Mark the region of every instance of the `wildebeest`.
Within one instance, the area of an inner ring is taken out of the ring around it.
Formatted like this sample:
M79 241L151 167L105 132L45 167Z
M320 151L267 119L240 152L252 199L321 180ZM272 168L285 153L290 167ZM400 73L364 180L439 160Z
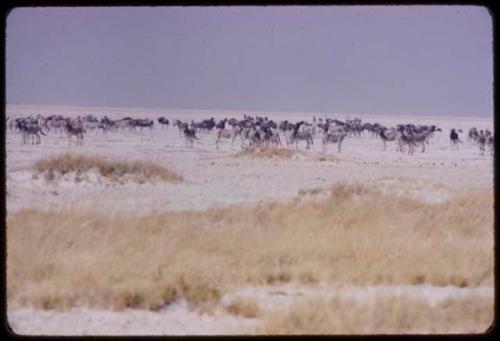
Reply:
M159 125L160 123L162 127L168 127L169 123L169 120L162 116L158 119Z
M151 133L154 126L154 121L150 120L152 119L136 119L131 122L132 125L136 127L139 127L141 130L146 127L149 128L149 129Z
M452 148L458 148L458 143L461 142L461 141L457 132L456 132L454 128L452 128L450 132L450 144Z

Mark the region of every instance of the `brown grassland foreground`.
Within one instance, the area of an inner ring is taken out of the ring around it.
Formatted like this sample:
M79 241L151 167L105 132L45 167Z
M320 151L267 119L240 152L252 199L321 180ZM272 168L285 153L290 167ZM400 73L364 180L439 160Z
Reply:
M493 284L493 195L491 191L471 190L459 193L446 202L438 204L428 204L412 199L385 195L368 186L338 184L332 187L328 197L320 201L306 201L298 197L287 202L218 208L204 210L172 211L146 216L108 215L87 211L48 211L25 209L7 218L7 299L10 307L30 305L46 309L65 309L79 305L101 308L123 309L129 307L156 310L182 297L194 308L208 311L217 304L224 293L242 286L293 282L302 284L323 283L362 286L385 284L428 284L440 286L453 285L463 287ZM486 328L492 321L492 302L451 300L432 308L425 302L409 298L373 302L361 305L338 300L299 306L284 315L264 315L262 333L347 332L373 332L391 330L402 331L423 325L432 328L460 325L459 321L470 323L480 320ZM238 302L226 308L230 313L250 317L262 314L255 302Z
M288 334L364 334L429 333L472 333L485 332L491 325L493 321L493 300L482 297L471 296L464 299L448 299L433 307L425 300L408 297L400 297L378 298L362 304L358 302L346 299L335 298L328 300L313 299L309 301L293 305L288 312L284 314L268 313L263 316L263 324L258 328L257 333L277 335Z
M144 161L123 161L109 160L100 156L89 156L66 153L57 156L41 159L34 163L33 167L36 172L44 175L48 181L56 180L65 174L69 174L74 173L76 181L80 181L83 174L91 170L96 170L103 177L115 182L123 181L123 176L131 176L133 181L140 183L151 180L158 179L164 181L177 182L183 180L182 176L173 171L152 162Z

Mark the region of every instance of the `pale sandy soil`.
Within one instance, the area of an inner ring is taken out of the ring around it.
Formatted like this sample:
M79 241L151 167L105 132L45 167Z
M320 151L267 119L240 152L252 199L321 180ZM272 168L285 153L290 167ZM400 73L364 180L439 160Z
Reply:
M229 142L223 143L220 151L216 151L214 135L200 134L201 141L191 149L184 148L184 141L174 127L163 129L157 125L151 135L148 130L134 134L123 132L106 134L90 132L86 137L83 146L69 145L66 137L51 133L43 139L41 145L22 144L21 136L7 131L6 137L7 177L7 215L24 208L60 209L66 207L79 207L109 212L143 214L165 210L202 209L233 204L242 204L294 198L300 190L318 188L325 190L337 182L372 184L393 195L408 195L430 203L445 201L455 190L493 188L493 160L488 151L482 157L478 148L468 143L462 144L458 150L451 150L448 137L450 128L463 129L462 140L466 141L466 133L470 127L494 129L492 119L393 117L358 115L365 122L377 122L389 126L399 123L435 124L444 130L436 134L423 154L419 150L412 156L395 151L394 142L383 152L381 140L370 136L347 138L340 154L333 145L326 154L335 156L337 160L318 161L314 156L321 156L320 138L316 139L312 150L288 160L260 160L233 157L240 150L238 141L232 150ZM73 335L91 334L108 335L179 334L220 334L251 333L258 322L254 319L247 319L222 313L211 316L198 314L187 309L181 302L158 312L136 311L110 312L79 308L71 312L61 313L23 308L9 309L8 314L9 322L15 331L22 334ZM50 185L41 177L36 178L30 168L35 159L70 152L88 155L100 155L121 160L150 160L173 169L187 180L179 184L168 183L111 185L100 184L97 176L76 184L71 178ZM106 114L111 118L128 116L156 118L161 114L170 119L199 120L210 117L243 117L242 113L222 113L215 115L211 111L145 110L59 108L18 107L7 107L7 115L14 116L29 113L80 115L92 113L98 116ZM409 294L435 300L439 297L467 295L469 290L493 297L493 288L456 289L415 287L352 289L340 291L345 295ZM238 295L252 295L273 306L278 306L267 288L251 288L231 294L223 299L223 303ZM284 295L274 294L288 302L291 297L306 297L325 294L325 289L300 289L280 288ZM266 114L276 120L305 118L312 122L312 114L292 114L283 116ZM344 120L346 115L327 115ZM304 150L305 144L299 144L299 149Z
M260 319L229 315L222 309L238 299L257 299L260 310L283 312L293 304L316 298L326 300L336 297L341 297L365 303L378 297L400 297L405 296L424 300L433 306L451 298L464 298L471 294L477 297L493 298L494 290L490 287L467 288L447 287L436 287L427 285L401 286L350 287L334 289L322 286L302 287L291 285L251 287L241 289L222 296L220 307L210 314L200 314L190 311L184 301L176 302L156 312L129 309L122 311L108 311L84 308L75 308L67 312L47 311L25 308L16 309L9 313L8 320L13 332L29 335L84 335L253 335Z
M346 286L340 286L335 288L325 285L298 286L294 284L291 283L282 285L255 287L250 287L239 289L226 295L222 299L222 303L226 304L238 298L257 298L266 309L283 309L301 300L306 300L317 297L325 300L336 297L340 297L350 299L360 303L365 303L369 300L379 296L385 297L394 296L407 296L418 299L421 299L433 306L434 306L450 298L462 298L472 295L476 295L480 297L493 297L494 291L493 287L482 286L467 288L461 288L453 286L447 286L441 287L429 285L382 285L366 287Z
M224 141L220 151L215 150L214 135L200 134L201 142L191 149L186 149L177 129L172 127L164 129L157 126L152 134L145 130L136 134L125 132L105 135L96 132L87 135L83 146L69 145L67 138L51 133L40 145L22 144L20 136L7 132L7 211L11 212L27 206L59 208L65 205L71 206L94 207L108 211L123 211L145 213L168 209L202 209L215 206L271 200L281 200L293 197L302 189L324 188L336 182L378 183L384 187L399 191L406 185L411 185L419 192L418 197L439 200L447 190L466 188L493 188L492 158L487 151L485 156L479 155L479 149L469 144L461 145L458 151L449 150L449 127L462 127L465 131L472 126L492 128L492 123L483 119L472 121L429 118L419 122L429 124L436 124L444 130L434 137L424 153L419 152L412 156L396 152L394 143L389 143L387 150L383 151L381 142L374 137L349 138L343 143L342 153L337 153L335 146L330 146L327 154L336 156L338 161L320 161L301 155L289 160L259 160L232 157L240 148L237 141L232 151L229 141ZM73 181L63 182L55 186L47 185L40 179L33 179L29 167L37 159L65 152L71 152L89 155L100 155L123 160L150 160L174 169L185 177L186 182L181 184L160 183L139 185L131 184L113 187L96 185L86 182L77 184ZM410 122L419 123L418 119L398 118L373 118L366 116L361 118L369 122L379 122L387 125ZM320 140L316 139L314 146L306 155L321 155ZM168 116L199 120L210 115L201 116L184 115ZM399 182L391 184L395 177L411 179L403 184ZM137 112L134 117L149 116ZM415 188L414 178L420 183ZM298 149L305 150L303 143Z
M64 313L52 311L37 310L30 308L23 308L12 311L8 317L10 326L14 332L26 335L217 335L230 334L234 335L251 334L257 325L256 319L251 319L218 313L212 315L200 314L190 311L184 302L178 302L156 312L128 309L120 312L82 308L76 308Z

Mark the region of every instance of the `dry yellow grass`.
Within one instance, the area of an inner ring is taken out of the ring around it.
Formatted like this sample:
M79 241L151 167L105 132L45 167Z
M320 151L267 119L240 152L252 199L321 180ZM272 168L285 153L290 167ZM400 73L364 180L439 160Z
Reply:
M238 298L225 307L226 311L231 314L248 318L254 318L258 316L259 312L259 305L256 299Z
M304 190L305 189L299 190L298 194L299 198L301 196L312 195L316 195L320 194L323 190L322 188L316 187L315 188Z
M308 155L312 160L317 161L323 162L326 161L331 161L336 162L339 160L337 156L330 154L322 153L324 154L316 155L312 155L308 154Z
M216 303L224 292L237 286L290 282L306 283L319 282L359 285L392 284L419 284L471 286L493 284L493 196L491 191L470 191L456 195L446 203L432 205L409 199L385 196L368 187L338 185L333 187L330 196L321 201L307 202L298 199L287 202L194 211L168 212L143 217L98 214L94 212L23 210L9 217L7 221L7 297L9 304L33 304L40 307L62 309L79 304L101 307L139 307L155 309L183 296L195 307Z
M261 148L249 149L245 149L234 154L233 156L237 158L244 157L259 159L289 159L296 155L304 154L300 151L291 149L280 148L274 147L263 147Z
M301 150L284 148L272 147L260 147L253 149L245 149L234 154L233 153L233 157L238 158L267 159L281 159L285 160L290 159L295 156L302 156L308 160L320 162L329 161L334 162L338 161L338 157L334 155L328 154L314 154L306 153Z
M473 296L466 298L449 299L433 306L422 299L400 296L402 297L378 298L362 303L346 299L335 298L327 301L318 299L314 299L293 305L288 312L282 313L267 311L262 312L263 322L258 329L257 334L276 335L283 335L299 334L303 335L320 334L425 334L485 333L493 323L493 300L484 298L480 296Z
M92 170L96 170L100 175L113 181L118 181L127 176L131 176L134 181L141 183L150 180L159 179L163 181L175 182L183 180L182 176L173 171L149 161L121 161L109 160L99 156L89 156L66 153L57 156L41 159L34 163L33 168L36 172L44 174L47 180L51 181L56 179L62 175L69 173L75 173L75 181L81 181L81 176L86 172Z

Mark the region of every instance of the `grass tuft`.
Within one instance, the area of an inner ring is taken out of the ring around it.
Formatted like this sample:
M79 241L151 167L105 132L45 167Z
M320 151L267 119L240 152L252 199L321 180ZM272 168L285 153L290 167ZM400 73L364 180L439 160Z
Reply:
M309 189L304 190L304 189L299 190L298 195L300 197L308 195L310 195L312 196L320 194L323 190L322 188L316 187L315 188Z
M312 154L306 153L301 150L284 148L274 147L258 147L253 149L251 148L245 149L241 151L234 153L232 157L239 158L266 159L279 159L286 160L290 159L294 157L302 156L309 160L320 162L328 161L333 162L338 161L338 157L334 155L324 154Z
M42 159L34 163L33 168L37 173L44 173L47 181L53 181L68 173L75 174L75 181L79 182L83 180L82 175L92 170L96 170L101 176L115 182L119 182L125 177L131 177L135 182L140 183L157 179L169 182L178 182L183 180L182 176L173 171L149 161L121 161L109 160L100 156L89 156L67 153L56 156Z
M198 278L193 278L187 279L181 275L179 283L180 291L183 298L193 307L202 305L209 306L219 302L221 296L220 291L215 284L206 279Z
M326 161L330 161L335 162L339 161L339 159L337 156L329 154L323 154L319 155L316 155L312 156L312 160L322 162Z
M225 307L226 311L231 314L248 318L254 318L258 316L259 312L259 305L256 299L240 298L235 299L235 300Z
M233 157L239 158L243 157L247 158L262 159L289 159L296 155L302 154L300 151L289 149L273 147L260 147L262 148L249 149L245 149L234 154Z

